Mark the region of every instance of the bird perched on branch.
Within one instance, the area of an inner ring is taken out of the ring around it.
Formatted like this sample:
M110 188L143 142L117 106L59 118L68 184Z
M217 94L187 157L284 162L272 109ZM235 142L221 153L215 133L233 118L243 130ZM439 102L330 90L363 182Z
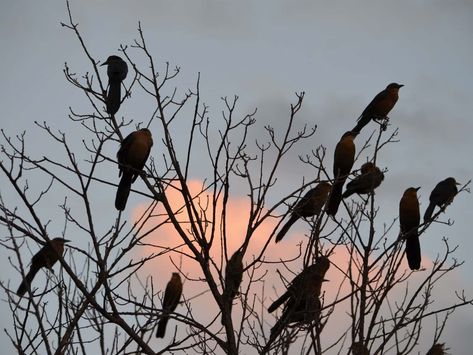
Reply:
M328 215L335 216L342 198L342 193L344 184L351 170L354 163L356 147L355 149L354 139L358 134L358 132L353 131L345 132L337 144L335 150L333 167L334 181L328 203L327 212Z
M126 77L128 72L128 68L127 63L118 56L112 55L107 58L107 60L100 66L108 65L107 69L108 81L109 84L107 96L105 101L106 105L107 113L113 115L117 112L120 106L121 102L121 85L123 81Z
M420 188L409 187L404 193L400 201L399 212L400 228L401 238L406 239L406 255L410 269L413 270L417 270L420 268L421 260L421 254L418 230L420 219L420 215L419 204L417 196L417 192Z
M153 143L151 132L146 128L144 128L131 133L122 141L121 146L117 154L117 158L119 165L119 175L121 179L119 183L115 201L115 206L117 210L122 211L125 209L126 204L132 184L141 173L148 157Z
M165 335L166 328L170 313L174 312L179 302L182 292L183 287L181 279L179 273L175 272L172 275L171 279L168 283L165 290L162 306L162 314L159 321L157 330L156 337L163 338Z
M292 211L289 219L283 226L277 235L275 239L276 243L280 241L283 238L290 228L299 218L304 217L304 218L314 216L320 214L327 200L329 194L331 190L331 185L327 182L320 182L316 187L310 190L297 202Z
M381 184L384 179L384 175L382 171L371 162L367 162L362 165L361 169L361 174L347 184L346 190L341 197L346 198L350 196L355 193L362 194L367 194L371 192Z
M24 295L30 286L35 276L40 269L44 267L49 268L47 269L52 270L52 266L56 263L63 254L64 250L64 244L70 241L62 238L55 238L48 242L32 257L30 269L29 271L20 285L17 291L17 295L21 297Z
M305 269L298 275L292 281L286 292L270 305L268 312L272 312L284 303L284 309L281 316L271 330L271 335L273 338L282 331L287 324L292 323L308 323L316 319L319 315L321 307L319 299L321 291L322 282L325 281L324 277L330 265L329 258L322 256L317 259L315 263Z
M242 281L243 271L243 249L238 249L231 257L228 261L226 266L225 273L224 288L222 296L223 302L227 312L231 315L233 300L238 294L240 285ZM224 317L222 313L222 324L224 324Z
M400 88L404 86L400 84L394 83L390 83L386 88L386 89L377 94L373 100L370 103L364 110L358 119L357 124L352 130L359 133L363 127L367 125L370 121L372 119L376 121L381 120L386 120L390 119L387 116L398 100L398 93Z
M425 212L424 217L424 222L428 222L431 218L436 205L441 208L445 205L450 204L453 200L458 191L457 185L461 185L452 177L450 177L438 183L431 193L429 198L430 202Z

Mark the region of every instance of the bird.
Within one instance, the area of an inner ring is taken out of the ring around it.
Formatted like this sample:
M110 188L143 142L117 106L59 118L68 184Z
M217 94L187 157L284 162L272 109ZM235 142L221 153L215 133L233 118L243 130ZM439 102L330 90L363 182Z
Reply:
M268 310L269 314L284 304L284 308L281 316L271 330L271 335L273 338L282 331L287 324L292 323L308 323L316 319L320 313L321 305L319 300L322 282L325 281L324 277L330 266L330 260L325 256L320 256L313 265L308 267L295 277L284 294L282 295L269 306Z
M384 175L382 171L371 162L366 162L361 167L361 174L355 178L347 184L346 189L342 196L344 198L348 197L355 193L362 194L368 194L380 185L384 179Z
M358 119L356 126L351 130L359 133L363 127L367 125L370 121L372 119L376 121L380 119L383 120L387 120L388 119L387 115L392 109L398 100L399 89L405 85L394 83L390 83L384 90L377 94L374 98L364 110Z
M122 81L126 78L128 71L128 67L126 62L120 57L115 55L110 55L107 59L101 66L108 65L107 70L108 80L109 78L108 84L109 82L108 92L105 100L107 113L111 115L115 115L119 108L121 103L121 87Z
M443 205L450 204L453 200L458 191L457 185L461 185L452 177L449 177L444 180L438 183L432 191L429 198L430 202L425 212L424 217L424 222L430 221L434 210L435 206L442 207Z
M231 314L233 302L233 300L238 294L240 285L242 281L243 271L243 256L244 254L243 249L238 249L231 257L228 261L225 269L225 273L224 286L222 297L224 306L229 314ZM224 318L223 313L221 321L224 325Z
M152 135L149 129L144 128L129 134L122 142L119 150L117 153L117 158L119 166L119 176L121 176L115 200L115 206L117 210L122 211L125 209L126 204L132 184L140 174L150 153L151 148L153 144Z
M335 216L342 198L343 186L353 166L355 157L355 149L354 139L358 134L358 132L353 131L345 132L337 144L335 150L333 167L334 181L328 203L327 212L328 215Z
M421 258L420 244L419 240L418 229L420 221L420 215L419 204L417 196L417 192L420 188L409 187L411 188L406 189L400 201L399 210L400 229L401 237L406 240L406 247L405 251L409 266L411 270L417 270L420 268Z
M178 272L173 272L171 279L168 283L165 290L162 306L162 314L160 319L158 325L156 336L158 338L163 338L165 335L166 328L170 313L172 313L176 308L178 304L182 294L183 285L180 276Z
M327 182L320 182L316 187L308 191L296 204L293 208L289 219L283 226L275 238L275 243L279 242L283 238L290 228L299 218L304 217L309 217L317 215L321 212L326 202L331 190L331 185Z
M447 355L446 350L448 350L449 349L445 349L445 344L443 343L436 343L430 348L426 355Z
M17 295L21 297L25 294L32 282L35 276L40 269L44 267L49 268L47 269L52 270L53 265L62 257L64 250L64 244L70 241L62 238L54 238L40 249L32 258L31 263L30 269L21 283L17 291Z

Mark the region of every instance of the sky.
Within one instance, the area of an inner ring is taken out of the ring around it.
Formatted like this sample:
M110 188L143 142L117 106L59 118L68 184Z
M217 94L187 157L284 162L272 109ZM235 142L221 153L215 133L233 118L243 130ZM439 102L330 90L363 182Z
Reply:
M387 224L398 212L398 201L406 187L420 186L421 211L426 208L431 189L441 180L453 175L459 182L466 183L473 175L472 159L473 143L470 136L473 126L471 114L473 94L471 60L473 56L473 3L469 1L332 1L213 1L208 0L184 1L71 1L72 12L93 57L104 60L111 54L118 54L119 44L130 44L138 36L137 29L140 20L152 54L162 63L181 66L181 75L174 84L182 89L193 87L199 72L201 76L201 92L213 115L219 115L223 107L219 97L239 95L239 113L246 113L258 107L258 124L252 134L258 137L266 123L278 129L283 127L288 116L288 104L295 102L294 92L305 91L303 108L298 118L300 124L318 125L318 130L312 139L296 147L293 160L282 167L280 179L288 180L287 193L300 184L304 169L296 158L323 143L331 153L342 133L353 126L357 117L372 98L391 81L406 85L400 91L400 99L390 114L392 127L399 127L399 142L384 150L378 164L389 171L377 193ZM62 72L65 62L79 74L91 69L73 33L60 26L67 18L65 3L51 0L39 2L2 0L0 13L1 79L2 129L12 136L25 130L32 137L31 150L50 150L50 144L34 125L34 121L44 121L72 136L76 128L67 117L69 107L87 109L87 100L67 83ZM452 245L460 245L455 257L466 262L456 276L456 285L473 293L473 260L469 251L473 249L470 224L473 211L470 193L459 195L442 218L455 221L450 229L440 224L431 226L421 248L426 260L435 258L442 246L441 237L448 237ZM445 339L454 354L468 354L473 345L473 314L470 308L451 318ZM137 95L119 110L126 117L148 117L150 109ZM0 326L4 329L7 309L0 304ZM14 283L18 275L11 269L11 278ZM7 342L2 331L0 348ZM113 216L104 208L104 217ZM196 177L204 173L196 168Z

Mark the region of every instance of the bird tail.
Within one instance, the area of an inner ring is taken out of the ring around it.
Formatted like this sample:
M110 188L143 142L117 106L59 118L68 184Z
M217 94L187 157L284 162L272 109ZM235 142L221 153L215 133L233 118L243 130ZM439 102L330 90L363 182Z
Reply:
M106 100L106 104L107 112L108 114L113 115L117 112L120 106L121 100L121 80L115 80L110 80L109 83L109 88Z
M420 268L421 260L421 254L419 238L416 232L415 234L411 234L406 240L406 246L405 250L407 259L408 260L409 268L412 270L417 270Z
M424 215L424 222L426 222L430 221L431 218L434 210L435 208L435 204L431 202L430 203L427 208Z
M271 313L284 303L289 297L289 294L286 290L286 292L270 305L268 309L268 312Z
M233 303L233 298L230 298L230 295L224 293L226 292L224 291L223 299L224 301L223 307L225 308L226 312L231 315ZM224 313L222 312L221 320L221 324L224 325Z
M17 291L17 295L21 297L25 294L28 288L28 285L31 285L32 281L39 270L40 269L32 266L31 267L29 271L26 275L19 287Z
M344 199L348 197L349 197L355 193L355 190L353 189L348 189L342 194L342 198Z
M276 244L277 243L281 240L282 240L285 235L293 224L298 220L299 216L295 214L291 214L290 219L286 222L277 235L275 239Z
M166 328L169 318L168 316L163 316L159 321L156 336L158 338L164 338L166 330Z
M116 209L122 212L125 208L130 191L132 182L132 174L130 173L124 172L119 183L116 195L115 204Z
M342 192L345 179L338 179L333 185L327 207L327 214L333 216L335 216L338 210L342 197Z
M363 127L365 127L370 121L371 120L369 116L365 115L362 114L357 120L357 124L356 125L351 131L353 132L360 133Z

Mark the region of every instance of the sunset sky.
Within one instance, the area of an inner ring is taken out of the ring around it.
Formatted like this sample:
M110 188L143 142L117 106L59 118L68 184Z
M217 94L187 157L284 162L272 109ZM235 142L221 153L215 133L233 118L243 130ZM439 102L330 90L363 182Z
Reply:
M280 184L279 195L271 197L274 202L300 186L304 175L308 180L312 171L298 161L298 156L307 154L321 144L327 147L327 166L331 166L334 148L343 132L353 127L357 117L373 97L391 82L404 84L397 104L390 114L392 129L399 128L398 143L387 146L378 159L378 166L388 169L384 182L376 192L381 210L377 224L379 230L398 216L398 204L404 190L411 186L420 186L421 212L426 208L430 192L439 181L453 175L462 184L473 177L472 153L473 109L472 63L473 51L473 1L337 1L329 2L302 0L222 1L200 0L191 1L149 0L139 2L102 0L73 0L70 7L93 58L104 61L110 54L118 54L119 44L133 44L140 20L151 52L162 68L164 61L181 68L181 74L173 83L181 93L194 86L200 72L202 101L209 105L211 117L219 117L224 107L220 97L239 95L237 114L243 115L258 108L256 125L250 136L255 139L265 136L264 126L270 124L277 130L286 126L290 104L295 102L295 92L306 91L303 107L296 121L297 127L318 124L317 134L295 148L278 172ZM80 75L92 69L73 33L59 26L68 19L65 3L51 0L33 2L24 0L2 1L0 16L2 129L12 137L26 129L29 150L40 156L44 152L55 154L53 144L32 122L43 121L67 134L79 147L81 143L76 125L68 119L68 107L84 112L91 110L86 97L66 81L62 72L65 62ZM452 227L435 223L421 240L424 266L428 267L443 248L442 237L448 237L451 245L460 245L455 257L466 263L447 280L438 297L440 304L451 298L456 288L473 294L473 269L471 225L473 207L471 194L462 193L440 218L455 221ZM473 310L470 306L452 316L443 337L452 354L470 354L473 343ZM153 108L148 98L135 94L123 105L118 114L137 121L147 120ZM111 186L97 189L96 202L108 227L116 217L113 202L115 191ZM295 250L295 244L305 230L301 221L286 237L280 249L273 247L269 250L276 257ZM57 206L63 201L58 196L43 212L52 222L52 233L61 233L63 215ZM208 173L200 162L206 154L197 150L191 178L198 185ZM131 196L125 213L131 219L144 209L147 201L141 197ZM246 191L241 190L230 198L236 215L244 212ZM1 279L16 288L19 276L8 264ZM11 324L8 306L0 302L0 328L9 328ZM15 199L5 188L5 176L0 176L0 192L4 198ZM9 353L9 342L3 331L0 340L0 352ZM371 123L356 140L361 144L376 127ZM152 153L158 160L161 138L156 134ZM116 181L118 172L114 171L101 177ZM2 247L0 257L12 256ZM168 282L165 278L159 281L162 288ZM118 147L109 147L112 157ZM344 259L341 250L336 258ZM70 236L75 243L79 236Z

